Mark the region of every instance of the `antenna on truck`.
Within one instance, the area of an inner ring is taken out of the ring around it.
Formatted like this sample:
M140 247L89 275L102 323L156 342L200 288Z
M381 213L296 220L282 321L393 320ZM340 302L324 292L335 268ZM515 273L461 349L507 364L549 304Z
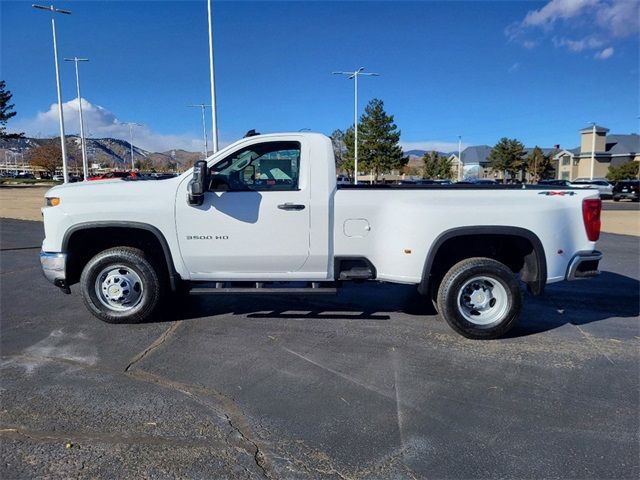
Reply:
M254 129L252 129L248 131L247 132L244 137L245 138L246 138L250 137L259 135L261 134Z

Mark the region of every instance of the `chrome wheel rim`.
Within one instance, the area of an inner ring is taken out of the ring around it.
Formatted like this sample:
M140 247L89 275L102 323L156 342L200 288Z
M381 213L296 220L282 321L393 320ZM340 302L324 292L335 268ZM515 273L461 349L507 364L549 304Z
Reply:
M122 312L132 310L141 302L143 293L143 283L139 274L130 267L122 265L112 265L102 270L96 278L95 285L95 291L98 298L103 305L108 308L115 311Z
M481 326L485 326L502 321L508 312L509 304L507 291L503 284L498 280L494 278L486 276L476 276L466 281L460 289L458 296L458 308L463 317L470 323Z

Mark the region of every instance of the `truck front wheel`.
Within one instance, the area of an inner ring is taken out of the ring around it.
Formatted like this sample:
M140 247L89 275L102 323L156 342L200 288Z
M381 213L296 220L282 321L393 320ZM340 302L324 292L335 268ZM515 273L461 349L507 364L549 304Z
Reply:
M455 331L468 338L475 339L495 339L507 333L517 322L522 305L522 297L519 282L511 270L501 263L490 258L478 257L466 259L454 265L445 275L439 287L437 299L438 310L440 314Z
M161 295L161 284L159 276L154 267L141 250L129 247L116 247L101 252L96 255L87 263L82 272L80 280L80 288L85 305L93 315L108 323L140 323L151 317L159 304Z

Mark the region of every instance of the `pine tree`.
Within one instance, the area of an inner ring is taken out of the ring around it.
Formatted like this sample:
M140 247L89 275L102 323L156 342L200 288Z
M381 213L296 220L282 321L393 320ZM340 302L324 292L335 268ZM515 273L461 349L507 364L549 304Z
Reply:
M439 170L439 156L437 152L433 151L429 152L425 152L425 153L422 159L424 165L422 175L423 179L432 179L437 178Z
M550 173L553 172L553 165L551 159L551 155L545 155L540 147L536 146L532 151L527 158L527 169L532 175L532 182L542 179L550 177Z
M435 151L425 153L422 159L424 163L423 173L422 176L426 179L451 179L453 175L452 168L452 163L448 156L442 155Z
M489 159L491 169L497 172L506 172L513 178L526 167L526 161L524 157L525 152L523 144L516 139L509 139L504 137L492 148Z
M345 149L342 153L340 168L345 171L350 178L353 179L355 175L354 168L354 147L355 149L354 140L355 140L354 127L350 126L344 133L343 141ZM359 144L361 143L359 138ZM358 168L361 168L360 164Z
M449 180L453 178L453 165L452 161L448 156L444 155L440 155L439 158L437 178L440 179L445 179Z
M4 80L0 80L0 139L22 138L25 135L22 133L6 134L6 125L9 119L13 117L18 113L14 111L14 104L10 104L12 93L8 90L6 90L6 84Z
M377 181L379 174L402 168L408 161L404 156L401 148L398 143L400 139L400 132L395 124L393 115L389 115L385 112L383 100L374 99L369 102L360 120L358 135L358 151L359 169L373 172L374 181Z
M341 129L336 129L330 136L332 143L336 167L337 172L345 171L349 174L346 155L347 149L345 142L345 134Z
M639 170L640 162L632 160L618 166L614 166L610 167L609 171L606 176L607 179L611 181L616 181L630 179L639 179Z

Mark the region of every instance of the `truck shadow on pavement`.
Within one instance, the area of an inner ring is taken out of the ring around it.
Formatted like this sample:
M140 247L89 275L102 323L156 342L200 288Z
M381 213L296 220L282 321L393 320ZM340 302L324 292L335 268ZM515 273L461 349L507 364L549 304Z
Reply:
M640 313L640 283L637 279L611 272L604 271L596 278L584 281L564 282L547 286L544 296L538 297L525 294L525 304L519 323L507 336L512 338L540 333L569 324L578 326L614 318L637 318Z
M262 295L258 294L195 296L176 302L171 302L166 310L155 321L164 321L185 320L216 315L243 315L248 318L265 319L305 319L390 321L392 313L400 312L412 315L424 316L437 315L429 300L419 295L415 287L400 285L369 283L355 283L344 286L336 295L308 296L302 295Z
M195 296L169 302L168 308L154 322L196 319L216 315L233 315L244 316L250 319L274 319L303 320L308 319L366 321L392 321L398 313L419 317L431 317L437 314L429 299L418 294L415 287L409 286L366 282L346 285L334 296L232 295ZM640 282L636 279L610 272L603 272L599 277L587 281L565 282L548 286L544 295L539 297L524 293L524 307L518 325L508 334L507 338L522 337L555 329L567 324L580 325L616 318L636 318L640 313Z

